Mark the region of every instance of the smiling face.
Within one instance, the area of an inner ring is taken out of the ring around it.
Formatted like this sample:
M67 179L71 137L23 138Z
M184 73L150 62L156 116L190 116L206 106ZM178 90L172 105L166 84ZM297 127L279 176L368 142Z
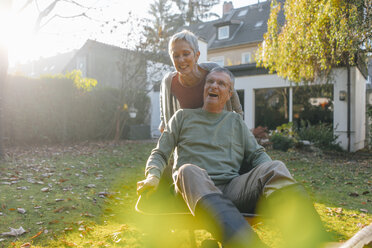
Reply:
M209 112L219 113L223 110L226 103L230 98L232 94L232 84L230 76L224 72L216 71L208 74L206 78L206 82L204 88L204 102L203 109Z
M172 61L174 66L177 71L178 72L182 74L188 74L192 72L197 69L197 63L200 53L201 52L197 52L196 55L188 42L184 40L177 40L172 44L171 49L171 55Z

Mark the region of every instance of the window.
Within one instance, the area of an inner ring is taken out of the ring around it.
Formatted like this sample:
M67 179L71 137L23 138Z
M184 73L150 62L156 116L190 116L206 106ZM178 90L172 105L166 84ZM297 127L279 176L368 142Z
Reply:
M218 57L214 57L210 58L211 61L216 63L220 66L223 67L224 65L224 57L222 56Z
M229 26L221 26L223 27L219 27L218 30L218 38L219 40L229 38Z
M261 26L262 26L263 22L264 21L260 21L255 24L255 28L257 28Z
M87 76L86 73L87 75L86 70L87 72L86 57L84 56L79 56L78 58L77 56L76 64L76 68L82 72L82 76L85 77Z
M249 52L244 52L246 53L242 53L241 65L242 64L246 64L251 63L251 58L252 60L251 55L251 53Z
M243 9L245 10L241 10L238 15L240 17L246 15L248 11L248 9Z

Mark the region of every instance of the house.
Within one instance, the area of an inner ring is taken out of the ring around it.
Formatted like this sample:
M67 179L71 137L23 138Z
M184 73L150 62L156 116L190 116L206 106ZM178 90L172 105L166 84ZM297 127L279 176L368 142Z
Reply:
M150 75L147 69L148 61L145 55L137 51L126 49L92 40L87 40L83 46L79 49L71 52L37 60L11 69L10 72L32 77L38 77L45 74L51 75L60 73L64 74L73 70L80 70L83 77L96 79L98 83L96 87L107 87L116 88L127 89L128 84L133 84L131 86L142 87L146 90L149 85L147 79ZM146 115L144 124L149 125L150 121L150 117ZM131 102L135 102L135 99L131 99ZM150 135L150 129L147 133ZM128 98L132 97L129 94ZM128 106L129 108L134 106Z
M274 74L269 74L265 68L257 68L254 59L258 46L263 40L263 36L267 29L267 22L270 12L270 1L266 1L235 9L234 10L232 2L224 2L222 18L215 20L191 25L188 29L207 41L208 47L207 55L208 59L228 68L235 76L235 87L238 92L244 111L244 119L250 129L254 128L263 123L267 125L271 121L263 119L271 115L258 104L264 102L269 102L277 108L270 113L275 114L281 113L279 121L285 122L292 121L301 114L303 107L293 103L298 87L293 83L285 80ZM366 130L365 126L366 120L365 114L366 104L365 105L367 75L366 71L359 67L351 67L351 112L349 138L348 133L347 100L344 96L347 89L346 68L337 68L333 70L334 76L332 83L333 120L334 134L338 136L338 141L343 149L347 150L350 142L350 151L356 151L364 147L366 138ZM284 16L282 13L279 17L279 23L284 23ZM318 85L323 82L313 82Z
M25 76L37 78L43 75L47 74L52 75L62 73L66 65L74 56L77 50L73 50L65 53L61 53L57 55L36 60L21 64L17 64L13 67L8 69L12 75L13 74L23 75Z
M128 71L138 68L138 64L145 63L143 56L137 56L137 52L126 49L92 40L88 39L80 49L79 49L49 57L40 59L23 64L17 64L14 68L10 68L10 73L15 74L19 74L30 77L39 77L46 74L53 75L61 73L63 74L69 71L75 70L79 70L82 72L82 76L96 79L98 82L98 87L112 87L117 88L121 86L122 81L123 67L125 66L132 69L124 69ZM146 67L143 67L142 71L136 74L141 74L142 80L146 81Z

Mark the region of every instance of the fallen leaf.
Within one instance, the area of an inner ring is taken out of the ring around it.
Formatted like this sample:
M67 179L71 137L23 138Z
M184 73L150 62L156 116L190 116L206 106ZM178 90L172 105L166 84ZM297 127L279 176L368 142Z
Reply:
M26 231L22 228L24 227L21 227L17 229L11 228L10 227L10 232L5 232L0 235L7 236L18 236L24 234Z
M97 186L94 184L89 184L85 187L90 188L95 188Z
M21 245L20 248L30 248L31 246L31 244L29 243L25 243Z
M360 195L358 193L354 192L347 194L352 197L357 197Z
M61 213L65 208L66 207L61 207L59 208L54 210L53 212L56 213Z
M66 246L71 247L77 246L78 245L72 242L68 242L64 240L61 241L66 245Z
M336 208L335 211L337 213L342 214L343 210L342 208Z
M360 209L361 212L368 213L368 210L366 209Z
M40 190L43 192L49 192L50 189L47 187L45 187Z
M40 231L35 235L30 238L33 239L39 236L43 233L43 230Z
M364 195L366 195L370 193L369 191L365 191L361 194Z
M89 217L93 217L95 216L89 213L85 212L86 213L82 213L81 216Z
M17 208L17 211L22 214L25 214L26 212L26 210L22 208Z
M55 224L59 223L59 220L53 220L48 223L50 224Z

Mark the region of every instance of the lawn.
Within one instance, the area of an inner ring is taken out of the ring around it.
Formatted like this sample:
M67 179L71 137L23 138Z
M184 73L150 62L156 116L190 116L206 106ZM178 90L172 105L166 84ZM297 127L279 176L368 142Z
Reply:
M10 232L12 228L26 231L18 236L0 235L0 247L27 247L27 243L35 247L147 247L149 237L143 230L143 218L133 210L137 199L135 182L143 178L145 162L151 150L155 145L154 141L138 142L126 141L114 146L108 142L84 143L68 146L48 146L13 148L6 150L7 156L0 164L0 233ZM296 179L303 183L315 201L315 206L325 224L327 231L331 233L335 241L346 240L363 227L372 222L372 154L352 155L294 151L284 152L269 150L269 154L272 158L284 161ZM163 237L168 247L189 247L188 235L186 231L177 230ZM263 222L253 226L268 245L275 247L276 231L270 228ZM196 235L198 243L210 234L199 230Z

